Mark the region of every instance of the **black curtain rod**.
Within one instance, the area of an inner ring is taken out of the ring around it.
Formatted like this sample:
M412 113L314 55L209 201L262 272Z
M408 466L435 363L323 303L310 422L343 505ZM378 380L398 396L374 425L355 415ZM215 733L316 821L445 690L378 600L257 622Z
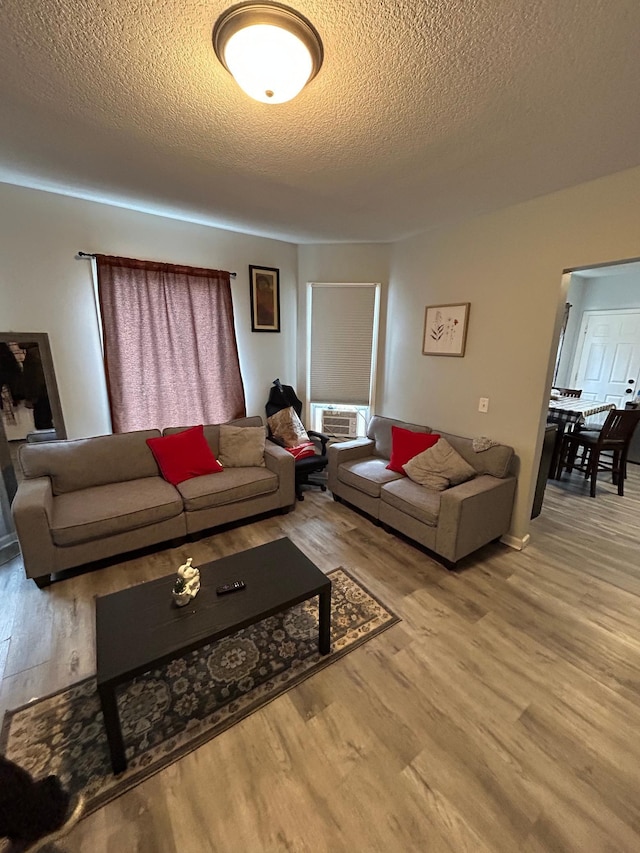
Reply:
M87 253L82 251L78 251L77 256L79 258L95 259L96 255L92 253ZM236 278L237 274L236 272L229 272L231 278Z

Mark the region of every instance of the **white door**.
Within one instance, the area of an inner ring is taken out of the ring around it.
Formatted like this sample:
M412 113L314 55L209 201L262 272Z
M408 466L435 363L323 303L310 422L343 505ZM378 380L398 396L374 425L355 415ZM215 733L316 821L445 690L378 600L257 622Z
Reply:
M605 311L588 311L584 312L577 351L572 371L572 387L582 388L582 398L612 402L619 408L624 408L626 402L635 400L640 388L640 309ZM606 415L598 418L601 423Z

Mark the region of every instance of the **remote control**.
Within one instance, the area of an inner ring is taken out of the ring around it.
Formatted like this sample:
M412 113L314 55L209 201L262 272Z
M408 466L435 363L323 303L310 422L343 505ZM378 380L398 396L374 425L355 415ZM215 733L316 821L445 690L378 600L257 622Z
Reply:
M245 588L246 585L244 581L235 581L235 582L222 585L217 588L216 591L218 595L222 595L230 593L239 591Z

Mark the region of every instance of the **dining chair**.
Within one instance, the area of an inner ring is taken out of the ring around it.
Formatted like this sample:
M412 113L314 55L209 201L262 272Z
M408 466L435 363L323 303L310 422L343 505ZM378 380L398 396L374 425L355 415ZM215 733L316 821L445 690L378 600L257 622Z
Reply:
M640 418L640 409L613 409L609 413L599 432L577 431L565 434L563 441L560 471L564 468L570 474L574 468L585 473L585 480L591 478L590 491L591 498L596 496L596 482L598 472L610 470L612 474L612 482L617 486L619 495L623 497L628 449ZM600 458L603 451L612 451L611 461ZM583 450L580 462L576 458L579 450Z
M561 396L580 398L582 393L582 389L561 388L554 386L554 390L558 391Z

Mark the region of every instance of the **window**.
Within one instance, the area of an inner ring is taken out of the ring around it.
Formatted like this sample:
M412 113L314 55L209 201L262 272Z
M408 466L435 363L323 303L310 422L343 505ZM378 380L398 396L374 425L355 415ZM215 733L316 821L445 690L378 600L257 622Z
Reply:
M353 437L364 434L374 400L380 292L380 285L372 283L311 283L308 288L308 325L307 396L310 406L310 427L338 437Z
M222 422L245 415L245 401L235 336L229 272L97 255L99 301L103 331L105 367L114 432Z

